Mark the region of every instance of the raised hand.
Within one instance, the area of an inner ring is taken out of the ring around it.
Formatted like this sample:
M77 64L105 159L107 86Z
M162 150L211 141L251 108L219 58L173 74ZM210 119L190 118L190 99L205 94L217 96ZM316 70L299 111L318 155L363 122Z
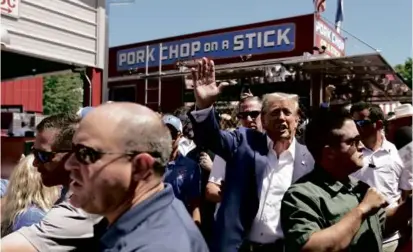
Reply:
M193 82L195 99L197 108L202 109L208 108L213 105L217 98L223 86L217 86L215 78L215 71L214 62L204 57L199 61L197 63L197 67L191 69Z

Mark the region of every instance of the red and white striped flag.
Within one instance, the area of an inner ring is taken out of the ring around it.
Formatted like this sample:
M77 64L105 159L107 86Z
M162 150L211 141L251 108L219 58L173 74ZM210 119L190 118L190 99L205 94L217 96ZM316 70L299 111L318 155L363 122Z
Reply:
M326 7L326 1L324 0L313 0L315 11L316 13L320 13L325 11Z

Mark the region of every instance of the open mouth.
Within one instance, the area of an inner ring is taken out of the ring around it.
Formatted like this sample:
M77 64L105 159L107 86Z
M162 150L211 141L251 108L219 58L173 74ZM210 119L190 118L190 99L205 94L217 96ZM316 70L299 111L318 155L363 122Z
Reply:
M74 189L81 188L81 184L75 181L72 181L70 184L70 188L73 190Z
M277 130L282 131L284 131L288 129L287 125L281 124L283 125L279 125L277 128Z
M70 184L70 186L72 189L75 188L80 188L82 187L81 183L80 183L76 180L71 177L71 181L72 180Z

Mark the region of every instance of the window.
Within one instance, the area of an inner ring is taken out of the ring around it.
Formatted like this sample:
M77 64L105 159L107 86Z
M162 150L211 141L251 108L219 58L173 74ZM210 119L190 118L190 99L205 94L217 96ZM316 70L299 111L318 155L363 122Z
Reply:
M110 89L110 100L112 101L116 101L121 102L119 101L130 102L136 102L136 87L134 86L129 86L125 87L115 87Z

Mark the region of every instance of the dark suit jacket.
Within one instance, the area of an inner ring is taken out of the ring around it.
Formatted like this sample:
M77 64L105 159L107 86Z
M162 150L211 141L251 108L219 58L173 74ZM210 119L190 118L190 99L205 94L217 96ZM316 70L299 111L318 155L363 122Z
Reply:
M225 189L223 192L223 199L217 215L211 247L211 252L233 252L237 251L248 234L259 207L259 201L265 170L268 164L268 160L267 155L269 150L266 135L257 131L241 127L232 132L225 131L221 131L214 109L208 115L206 119L200 122L191 114L189 115L193 125L195 145L205 147L221 157L226 161L226 167ZM296 148L293 177L293 182L309 172L313 169L313 160L306 147L296 142Z

